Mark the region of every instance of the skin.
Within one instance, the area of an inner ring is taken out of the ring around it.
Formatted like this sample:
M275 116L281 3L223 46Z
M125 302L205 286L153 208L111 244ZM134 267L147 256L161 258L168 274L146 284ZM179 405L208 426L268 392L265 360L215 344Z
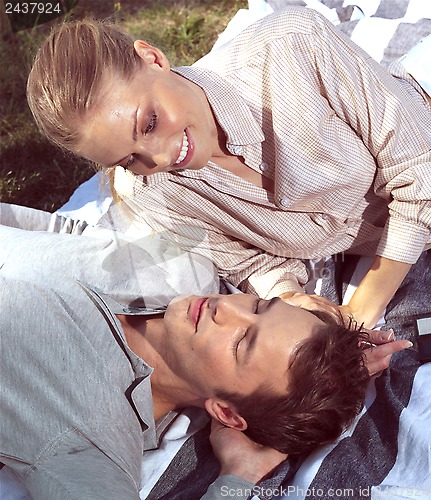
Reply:
M227 152L224 133L215 118L204 93L199 86L172 72L167 57L158 49L141 40L134 42L134 49L143 62L130 81L125 81L113 72L108 73L102 88L102 97L97 107L83 125L83 140L76 152L97 163L108 166L120 165L136 173L147 176L158 172L182 169L201 169L210 161L267 190L273 190L266 178L246 166L243 159ZM339 309L346 317L353 316L359 324L372 328L376 323L411 267L407 264L376 256L371 267L348 304ZM178 163L184 142L184 133L188 140L187 156ZM282 298L287 299L291 295L285 294Z
M213 419L211 429L210 440L215 454L221 465L220 475L232 475L240 477L255 484L273 471L288 456L276 450L254 443L243 433L222 425L217 421Z
M140 41L135 43L135 49L142 59L142 63L130 82L126 82L114 73L107 75L106 84L102 84L103 98L84 126L84 138L79 149L79 153L96 162L106 166L121 165L138 174L147 175L179 168L175 163L180 155L184 132L186 132L189 140L189 154L179 167L194 169L202 168L212 158L220 158L228 155L220 138L220 130L203 91L197 85L170 71L169 62L160 50Z
M343 312L351 315L368 328L374 327L383 312L406 276L411 267L410 264L399 262L378 256L376 256L369 270L356 290L348 304L344 309Z
M310 335L314 329L325 323L307 310L292 306L277 298L265 302L252 295L236 294L232 295L214 295L207 297L196 296L181 298L172 301L163 317L150 320L140 317L119 316L129 347L154 367L152 386L156 418L175 408L193 405L206 408L210 415L225 425L242 431L248 425L229 403L217 397L217 390L231 391L248 396L264 383L280 394L286 394L288 381L288 368L291 357L298 345ZM279 362L274 364L275 356Z

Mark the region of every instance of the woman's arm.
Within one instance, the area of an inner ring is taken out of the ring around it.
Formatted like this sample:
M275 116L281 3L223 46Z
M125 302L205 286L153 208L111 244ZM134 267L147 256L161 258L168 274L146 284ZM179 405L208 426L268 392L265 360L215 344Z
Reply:
M375 165L374 179L369 191L387 201L389 211L376 254L391 260L412 264L416 262L430 238L431 220L431 180L429 174L431 163L431 113L426 101L416 89L400 78L396 78L356 47L324 19L315 14L314 35L316 63L314 69L320 78L325 98L337 117L354 131L373 157ZM349 165L344 165L347 173Z
M369 270L358 287L347 305L341 307L342 312L352 315L359 324L363 323L365 327L370 328L374 327L386 307L407 274L411 266L410 264L399 262L382 257L376 256Z

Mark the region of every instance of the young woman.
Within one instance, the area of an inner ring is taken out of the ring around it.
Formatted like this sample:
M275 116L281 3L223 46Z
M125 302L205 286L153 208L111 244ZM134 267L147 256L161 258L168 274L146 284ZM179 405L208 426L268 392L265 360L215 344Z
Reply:
M268 298L278 295L296 305L315 300L320 309L336 307L300 293L308 279L307 261L341 252L375 256L371 268L343 312L373 327L410 268L430 242L431 210L431 115L425 92L400 64L393 65L391 76L314 11L294 7L260 20L199 64L172 70L163 52L141 40L134 42L110 25L87 21L65 24L48 38L37 56L28 81L28 99L39 128L56 143L105 167L120 166L127 170L128 189L117 189L134 213L184 247L210 256L224 277L243 290ZM124 175L117 168L116 187Z

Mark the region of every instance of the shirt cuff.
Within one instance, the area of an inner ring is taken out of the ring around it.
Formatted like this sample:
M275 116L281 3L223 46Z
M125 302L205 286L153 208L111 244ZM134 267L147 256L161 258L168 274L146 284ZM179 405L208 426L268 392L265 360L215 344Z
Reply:
M393 217L389 217L387 221L377 249L376 254L382 257L396 261L410 264L414 264L424 250L430 239L430 230L423 226L417 224L413 222Z
M259 297L266 299L270 299L278 296L283 293L290 292L303 292L304 290L300 283L306 284L308 280L308 276L307 269L304 263L298 259L290 259L286 266L280 265L269 270L262 274L253 274L248 279L248 283Z
M278 297L284 293L291 292L299 292L303 293L304 289L297 281L293 280L287 280L278 283L274 285L274 286L269 292L265 298L268 300L274 297Z

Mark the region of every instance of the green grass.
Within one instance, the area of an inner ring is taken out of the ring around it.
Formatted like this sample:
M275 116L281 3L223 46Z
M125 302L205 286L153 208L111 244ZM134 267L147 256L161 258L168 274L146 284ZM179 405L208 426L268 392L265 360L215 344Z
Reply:
M86 162L61 151L40 134L35 126L25 98L25 84L33 55L51 27L47 24L33 29L12 34L4 16L0 16L0 29L2 40L0 47L0 147L0 201L19 204L50 211L54 211L66 202L77 186L94 174L93 168ZM142 0L138 1L126 0L121 2L90 0L81 0L69 17L79 18L89 15L98 18L113 17L121 28L134 38L142 38L165 51L173 66L188 65L208 52L220 33L238 9L247 7L247 0L222 0L217 2L206 0Z

